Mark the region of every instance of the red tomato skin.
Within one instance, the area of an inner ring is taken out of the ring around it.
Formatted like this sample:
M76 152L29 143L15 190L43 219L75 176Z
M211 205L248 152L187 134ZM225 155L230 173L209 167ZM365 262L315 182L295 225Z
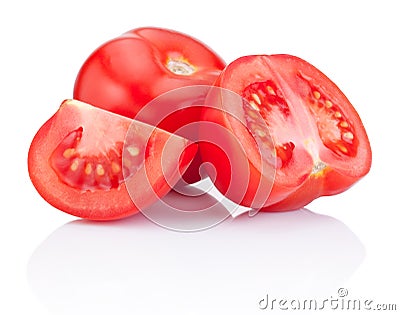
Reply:
M134 118L143 107L156 97L168 91L186 86L199 85L212 85L226 64L217 54L203 43L194 38L182 33L167 29L151 27L144 27L131 30L105 43L96 49L83 64L76 78L73 96L76 99L127 117ZM187 116L190 115L189 122L199 121L200 115L194 111L190 113L181 112L176 114L171 125L165 124L161 127L170 132L174 132L176 128L176 122L187 122ZM183 75L174 73L168 69L167 65L169 60L178 60L189 65L194 72ZM184 175L186 181L192 183L200 179L198 172L199 161ZM146 122L151 122L151 117L142 117L138 119L146 118Z
M150 28L133 29L105 43L99 47L90 55L81 68L76 79L74 90L74 98L127 117L134 118L141 108L153 99L163 93L180 87L194 85L212 85L226 64L216 53L199 41L187 35L166 29ZM182 75L176 74L167 69L166 64L172 58L184 61L196 68L192 74Z
M298 169L288 173L284 176L277 174L274 180L272 189L265 204L259 208L263 211L285 211L299 209L320 196L339 194L346 190L368 173L370 169L372 157L370 144L360 117L344 95L334 83L316 68L300 58L288 55L274 55L270 56L243 56L227 66L216 81L215 86L230 90L241 95L244 88L253 82L265 80L263 72L270 71L269 65L273 69L272 73L267 73L266 77L276 78L274 71L280 73L277 77L281 79L285 88L290 88L290 96L301 99L301 91L295 91L298 86L291 73L300 69L311 77L310 84L325 84L328 91L334 94L336 100L340 100L340 107L353 127L359 141L356 155L352 157L339 159L325 148L320 148L320 156L326 164L326 168L317 174L313 174L313 160L307 150L302 143L296 143L296 150L303 153L296 155L301 159L297 161ZM219 154L211 147L200 143L200 151L202 155L203 161L212 163L216 169L217 175L215 185L223 192L227 190L231 174L229 168L215 158ZM232 200L246 206L251 206L255 196L265 183L256 189L262 175L249 157L247 164L255 167L248 167L250 180L247 191L243 193L245 197L241 200L234 199ZM205 109L202 116L206 120L211 120L236 134L244 146L250 141L243 140L247 132L244 128L238 126L232 127L232 123L228 121L222 111L214 111L212 115L209 109ZM213 102L215 107L220 109L226 107L221 101ZM284 124L274 128L279 128L282 132L289 127ZM301 109L295 109L300 115L304 115ZM269 181L266 185L266 191L269 192ZM235 158L231 155L229 161ZM256 74L257 80L252 77ZM207 132L206 128L201 132ZM268 63L268 67L263 66Z
M162 151L167 140L171 144L169 148L177 154L183 150L178 163L173 170L169 170L168 174L162 173L162 161L159 154L153 154L144 161L144 167L138 171L136 175L124 182L117 188L106 190L83 191L72 187L61 181L50 164L50 157L55 148L69 132L86 123L82 119L82 111L93 110L110 120L110 126L103 128L111 130L118 125L124 135L133 121L125 117L110 113L83 103L75 107L76 101L66 100L61 105L59 109L38 131L33 139L28 152L28 169L30 178L34 186L43 199L56 208L69 214L89 220L104 221L120 219L134 214L145 208L164 196L172 189L171 185L177 182L180 178L180 173L185 171L197 152L197 144L191 144L186 140L161 130L156 130L149 140L155 143L154 152ZM143 127L153 131L153 126ZM126 186L131 186L129 194ZM117 140L123 141L123 137Z

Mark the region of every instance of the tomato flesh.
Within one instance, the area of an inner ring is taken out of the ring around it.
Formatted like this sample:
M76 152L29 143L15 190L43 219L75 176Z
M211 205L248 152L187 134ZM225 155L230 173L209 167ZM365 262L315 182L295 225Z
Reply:
M58 209L79 217L95 220L107 220L123 218L144 209L166 194L179 179L194 157L197 150L196 146L187 140L149 125L114 114L75 100L66 100L61 106L57 113L42 126L32 141L28 157L29 174L34 185L43 198Z
M244 111L247 113L246 118L249 128L255 132L255 135L262 139L266 138L275 131L271 127L275 125L286 125L290 112L288 105L281 92L272 80L261 82L255 82L246 87L242 93L242 96L245 101L244 104ZM284 142L280 139L278 134L272 134L273 139L276 141L275 146L279 164L277 168L280 168L287 165L291 159L294 146L293 142ZM268 133L263 130L263 124L266 124L270 128ZM262 123L260 126L259 122L262 118Z
M271 193L264 205L260 207L267 211L279 211L296 209L302 207L321 195L331 195L344 191L367 173L371 165L371 150L366 132L356 111L338 87L317 69L305 61L293 56L284 55L242 57L227 66L217 81L216 86L235 92L242 98L241 105L228 102L222 97L213 102L215 107L238 112L244 117L244 126L240 126L235 120L222 114L214 115L213 120L231 131L240 139L248 158L250 182L259 182L263 176L260 172L261 160L277 170L274 179L267 180L267 186L272 185ZM247 206L255 206L251 197L264 188L253 183L244 194L249 197L242 200L233 200ZM226 177L231 175L224 167L217 170L221 174L215 183L223 192L226 188ZM200 148L204 160L214 164L213 152ZM210 113L205 113L206 119L210 119ZM250 141L250 136L258 141ZM272 153L276 160L270 158Z
M143 141L140 139L133 140L129 139L130 146L127 147L128 154L126 159L122 162L122 150L124 145L124 141L118 141L114 143L109 147L95 147L89 143L89 147L82 144L83 128L79 127L78 129L71 132L61 141L52 154L50 158L50 163L53 169L57 174L60 180L72 187L84 190L107 190L118 187L126 178L134 175L143 164L143 160L140 154L145 148Z

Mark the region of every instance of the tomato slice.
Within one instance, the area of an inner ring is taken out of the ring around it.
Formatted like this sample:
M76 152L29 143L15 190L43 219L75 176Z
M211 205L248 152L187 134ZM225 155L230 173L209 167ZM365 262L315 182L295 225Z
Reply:
M248 156L249 182L244 199L235 201L247 206L255 206L253 202L254 196L265 188L266 193L272 184L271 193L263 206L255 205L267 211L277 211L297 209L307 204L319 196L337 194L347 189L362 177L367 174L371 166L371 149L366 132L359 116L349 101L336 85L320 71L306 61L290 55L261 55L242 57L227 66L217 81L216 86L235 92L240 96L241 101L227 101L225 95L213 99L213 105L230 113L234 112L239 116L235 117L221 113L205 111L205 118L222 125L236 135ZM222 191L226 190L227 178L233 175L226 171L226 165L216 169L220 175L216 177L216 184ZM214 152L208 147L201 149L203 159L217 165L222 165L213 158ZM277 170L274 179L265 177L260 171L260 167L263 163ZM262 177L266 183L262 184Z
M131 30L99 46L87 59L82 66L77 76L74 88L74 98L115 113L140 120L155 125L155 118L151 115L151 111L146 111L147 116L142 112L138 114L143 107L157 97L164 93L181 87L199 85L213 85L218 76L225 66L225 62L212 50L202 42L188 35L173 30L151 27L144 27ZM198 121L201 116L197 110L186 109L174 114L173 118L164 123L162 128L172 133L185 124ZM185 180L190 183L200 180L198 169L201 161L198 156L194 164L184 175ZM197 95L192 99L188 95L185 102L198 101Z
M75 100L65 100L57 112L39 129L32 142L28 156L29 173L34 186L43 198L58 209L79 217L95 220L108 220L122 218L144 209L165 195L180 178L197 152L197 145L185 139L149 125L123 117Z

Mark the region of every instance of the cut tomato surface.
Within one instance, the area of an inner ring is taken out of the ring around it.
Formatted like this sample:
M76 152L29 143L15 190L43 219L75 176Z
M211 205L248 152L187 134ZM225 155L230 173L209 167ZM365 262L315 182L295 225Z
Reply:
M126 217L147 207L165 195L181 177L181 173L185 171L197 152L197 145L185 139L154 127L92 106L76 100L65 100L57 112L39 129L32 142L28 156L29 173L33 184L43 198L58 209L79 217L95 220L108 220Z
M249 182L241 200L235 199L236 202L268 211L290 210L300 208L321 195L332 195L344 191L369 172L372 157L370 145L366 132L359 116L347 98L333 82L319 70L304 60L290 55L260 55L239 58L224 69L215 86L237 93L238 98L228 96L228 92L221 90L210 101L214 108L204 110L204 119L212 121L223 126L235 134L247 157L247 165ZM234 170L229 171L228 167L214 158L219 154L208 145L201 149L203 160L217 165L215 183L220 190L227 191L227 186ZM265 195L270 193L264 204L254 203L254 197L264 191ZM265 172L267 168L277 170L273 177L270 171Z

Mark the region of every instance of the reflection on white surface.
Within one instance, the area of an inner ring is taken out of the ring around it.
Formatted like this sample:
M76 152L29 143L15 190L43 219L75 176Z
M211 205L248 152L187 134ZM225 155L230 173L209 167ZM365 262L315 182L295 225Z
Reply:
M213 228L195 233L180 233L159 227L140 214L119 222L97 223L80 220L71 222L59 228L44 241L33 254L28 265L28 281L37 298L54 314L214 314L218 312L234 314L259 314L258 302L267 293L277 296L296 297L313 294L331 294L341 287L363 260L365 254L363 246L354 234L341 221L303 209L295 212L277 213L261 213L251 218L245 215L225 221Z
M142 210L142 214L150 220L160 226L174 231L183 232L193 232L200 231L211 228L219 224L225 220L231 218L231 213L228 207L228 200L220 194L218 197L217 188L212 188L213 186L210 180L201 181L202 185L190 186L181 187L178 191L172 191L162 199L146 209ZM236 209L241 207L236 204Z

